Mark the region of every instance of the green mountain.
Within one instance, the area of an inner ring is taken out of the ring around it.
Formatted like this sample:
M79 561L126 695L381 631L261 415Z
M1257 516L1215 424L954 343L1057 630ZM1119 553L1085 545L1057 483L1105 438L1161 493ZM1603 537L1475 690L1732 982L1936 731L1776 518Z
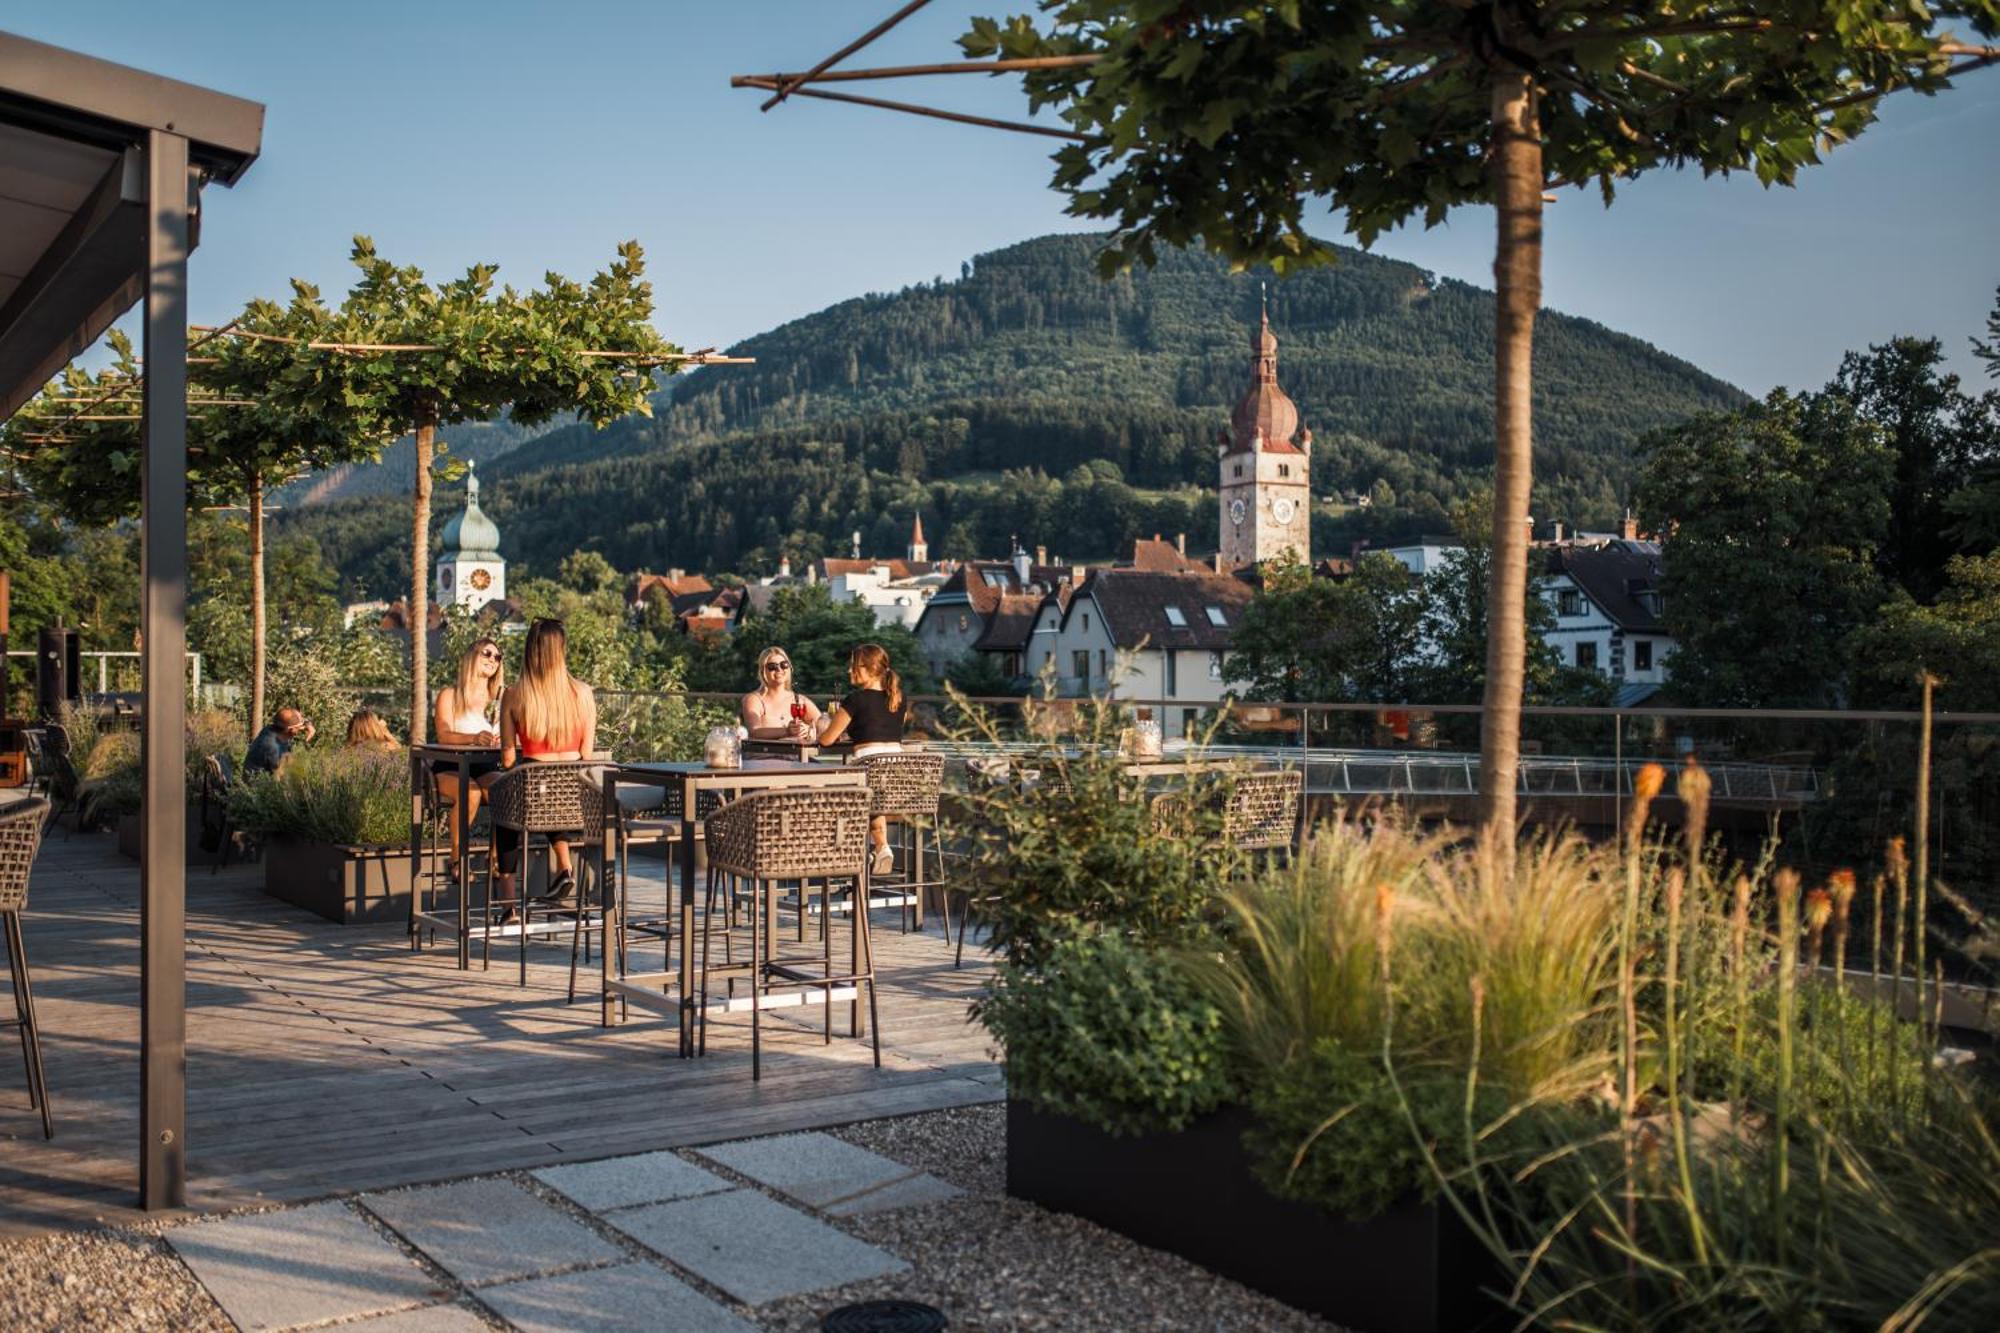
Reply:
M921 511L935 556L1003 553L1012 537L1076 559L1109 556L1135 536L1186 531L1192 551L1214 548L1215 439L1250 378L1249 343L1268 274L1232 272L1208 255L1169 252L1157 268L1102 282L1094 271L1097 237L1062 234L977 257L957 279L847 301L750 339L733 350L758 364L696 370L659 397L654 418L629 417L600 432L575 424L507 444L482 462L483 502L501 526L509 560L544 574L574 548L596 549L619 567L767 571L783 550L797 559L844 551L854 531L870 553L900 554L913 515ZM1282 383L1314 433L1315 550L1440 530L1449 504L1482 484L1491 464L1492 294L1403 263L1343 249L1340 264L1267 284ZM1737 389L1640 341L1553 311L1537 323L1537 516L1607 526L1625 502L1636 441L1649 430L1744 400ZM394 594L408 576L400 506L374 496L317 504L285 517L285 528L314 535L339 567L349 593ZM447 491L438 496L440 524L457 503Z

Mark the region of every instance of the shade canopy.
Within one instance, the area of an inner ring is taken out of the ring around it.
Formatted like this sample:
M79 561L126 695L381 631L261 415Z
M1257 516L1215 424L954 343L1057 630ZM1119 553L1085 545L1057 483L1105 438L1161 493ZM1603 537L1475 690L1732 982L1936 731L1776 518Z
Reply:
M147 217L144 151L149 133L162 131L187 139L189 162L209 179L232 185L260 153L263 107L253 102L0 32L0 421L15 413L65 364L86 350L144 291Z

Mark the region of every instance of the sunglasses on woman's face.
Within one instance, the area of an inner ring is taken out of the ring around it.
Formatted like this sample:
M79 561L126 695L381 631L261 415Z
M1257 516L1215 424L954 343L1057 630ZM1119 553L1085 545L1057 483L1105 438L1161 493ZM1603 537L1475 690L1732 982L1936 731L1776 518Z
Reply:
M499 660L500 654L497 650L491 649L486 649L479 652L479 657L484 660Z
M767 673L772 672L782 672L790 669L790 663L783 661L773 661L766 663L764 669Z

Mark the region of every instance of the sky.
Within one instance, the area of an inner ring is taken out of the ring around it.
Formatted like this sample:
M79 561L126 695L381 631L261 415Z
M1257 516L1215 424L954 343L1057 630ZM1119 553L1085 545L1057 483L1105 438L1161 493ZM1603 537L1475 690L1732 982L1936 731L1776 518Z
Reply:
M294 276L337 296L350 283L350 237L369 233L385 256L443 279L478 261L498 262L503 280L533 286L547 269L586 279L630 237L645 245L662 334L685 347L722 346L849 297L952 275L973 255L1056 230L1086 230L1048 186L1050 141L835 104L795 101L760 114L761 93L728 88L730 74L803 70L897 8L894 0L567 0L353 0L313 6L209 0L12 0L0 5L1 29L253 99L267 106L263 156L234 190L210 189L191 275L193 321L218 324L255 296L287 297ZM1984 70L1940 98L1891 97L1878 124L1785 190L1664 172L1625 185L1611 210L1573 190L1548 211L1544 304L1642 338L1752 392L1816 387L1834 375L1843 352L1905 334L1941 338L1952 370L1983 385L1985 368L1969 354L2000 288L2000 69ZM1377 252L1490 288L1492 215L1466 208L1437 230L1406 229L1379 240ZM950 61L971 14L1019 12L980 0L937 0L849 64ZM1017 80L956 76L849 89L1011 118L1026 113ZM1321 234L1339 238L1339 221L1325 213Z

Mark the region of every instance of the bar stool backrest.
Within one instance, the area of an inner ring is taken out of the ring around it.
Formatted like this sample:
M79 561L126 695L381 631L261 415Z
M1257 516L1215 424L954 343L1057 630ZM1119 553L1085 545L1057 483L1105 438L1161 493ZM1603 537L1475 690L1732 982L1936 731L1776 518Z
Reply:
M233 775L233 765L227 756L220 754L210 754L204 757L204 782L210 795L217 797L225 796L232 785Z
M18 912L26 907L30 873L51 806L48 800L38 798L11 805L0 816L0 912Z
M872 801L871 792L847 789L812 789L753 793L724 806L705 821L710 868L727 873L762 880L859 875L865 862Z
M1223 840L1239 849L1250 850L1291 846L1296 840L1303 789L1303 771L1297 768L1244 774L1232 790L1223 811Z
M935 817L938 813L944 766L944 756L934 753L899 753L877 755L861 759L873 801L873 815Z
M556 833L598 826L585 821L582 790L599 765L591 761L526 761L519 763L492 784L487 797L495 824L526 832Z

